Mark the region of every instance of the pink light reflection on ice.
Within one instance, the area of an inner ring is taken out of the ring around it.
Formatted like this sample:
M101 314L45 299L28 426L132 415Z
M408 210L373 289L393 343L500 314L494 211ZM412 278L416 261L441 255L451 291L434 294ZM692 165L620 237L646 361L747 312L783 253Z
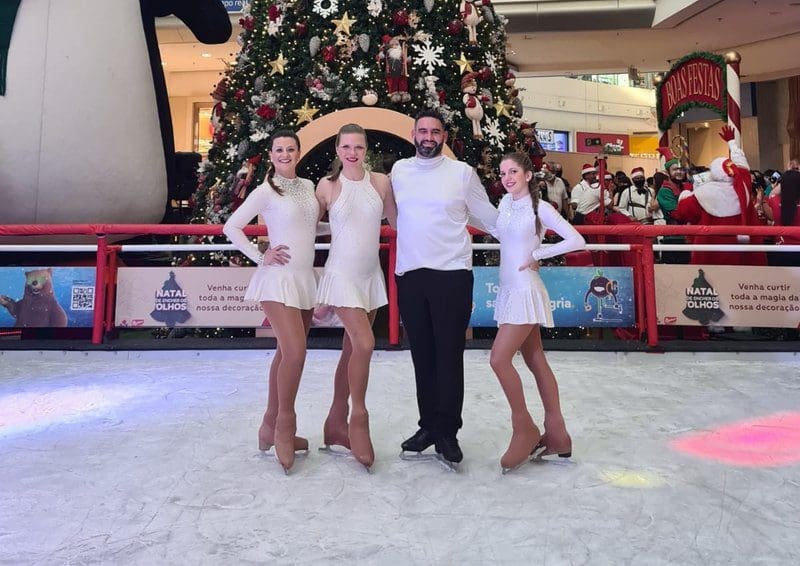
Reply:
M671 442L671 446L675 449L701 458L713 460L737 466L752 467L773 467L789 465L800 462L800 413L780 413L756 419L727 425L710 431L688 434Z
M129 387L76 387L72 386L48 391L35 391L7 394L0 398L0 437L7 435L46 427L57 423L72 422L85 418L98 416L134 397L141 395L141 392Z

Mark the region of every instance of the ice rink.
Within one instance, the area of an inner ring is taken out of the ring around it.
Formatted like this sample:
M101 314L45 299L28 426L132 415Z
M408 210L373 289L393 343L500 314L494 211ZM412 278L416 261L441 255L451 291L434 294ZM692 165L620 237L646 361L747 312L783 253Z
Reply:
M798 354L674 354L554 352L548 355L561 384L563 409L574 441L573 459L527 465L503 477L497 464L510 436L509 410L488 364L488 351L468 351L464 423L460 438L465 457L460 473L447 472L438 462L408 462L398 459L400 441L417 429L411 360L408 351L375 352L368 400L377 459L371 476L351 459L317 453L338 351L310 351L298 399L298 433L308 436L313 450L286 477L275 459L257 451L256 434L264 406L266 370L272 351L52 352L0 352L0 564L427 564L797 564L800 560L800 361ZM537 420L542 416L531 375L526 374L528 402Z

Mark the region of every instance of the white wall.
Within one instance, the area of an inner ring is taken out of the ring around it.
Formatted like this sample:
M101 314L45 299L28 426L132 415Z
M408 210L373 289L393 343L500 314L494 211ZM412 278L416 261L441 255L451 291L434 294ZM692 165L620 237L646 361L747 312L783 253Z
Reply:
M176 151L193 151L193 104L199 102L214 102L209 93L213 90L215 84L222 78L222 74L214 71L206 71L202 72L181 72L165 73L169 96L170 109L172 118Z
M518 77L515 86L525 90L520 93L524 108L524 120L538 122L539 128L577 131L617 133L622 134L645 133L657 134L657 124L654 116L655 90L610 85L561 77Z

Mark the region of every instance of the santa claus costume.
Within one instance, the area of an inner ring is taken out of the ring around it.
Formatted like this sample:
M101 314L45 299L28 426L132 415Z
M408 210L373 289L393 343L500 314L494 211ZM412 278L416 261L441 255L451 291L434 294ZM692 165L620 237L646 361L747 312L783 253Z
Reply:
M744 153L735 141L733 130L728 126L724 126L720 135L728 144L731 158L716 158L710 165L711 181L696 185L692 191L684 191L680 194L678 206L672 214L673 219L683 223L706 226L751 225L760 225L751 202L750 193L750 175L749 166ZM716 252L692 251L691 264L723 265L767 265L766 256L764 252ZM760 244L762 239L754 237L720 236L712 235L689 237L689 244L734 244L746 242Z

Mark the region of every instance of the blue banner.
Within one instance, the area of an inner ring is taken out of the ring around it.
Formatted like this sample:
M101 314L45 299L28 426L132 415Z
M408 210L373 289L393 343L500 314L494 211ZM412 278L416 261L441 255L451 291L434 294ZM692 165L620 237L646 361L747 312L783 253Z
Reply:
M548 291L555 327L631 327L635 325L635 315L633 283L633 270L629 267L542 267L539 272ZM496 323L493 318L495 301L499 280L499 267L474 267L473 309L470 327L494 327Z
M93 318L95 274L95 267L0 267L0 327L91 327Z
M226 9L230 13L237 13L242 12L244 0L221 0Z

